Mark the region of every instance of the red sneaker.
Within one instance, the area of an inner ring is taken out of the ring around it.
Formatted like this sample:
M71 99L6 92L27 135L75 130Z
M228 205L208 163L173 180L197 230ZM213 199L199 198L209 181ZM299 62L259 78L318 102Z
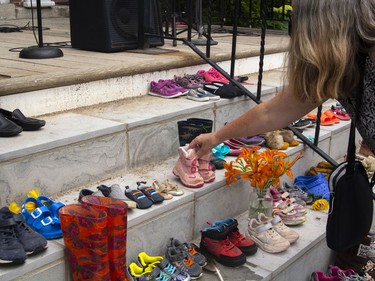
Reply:
M229 240L237 247L247 256L250 255L254 255L257 251L258 248L254 241L247 237L241 234L238 228L236 228L233 232L229 234Z
M232 243L228 238L228 232L225 227L209 227L202 230L201 233L200 249L205 252L209 254L218 262L226 266L235 267L242 265L246 262L246 257L241 250Z

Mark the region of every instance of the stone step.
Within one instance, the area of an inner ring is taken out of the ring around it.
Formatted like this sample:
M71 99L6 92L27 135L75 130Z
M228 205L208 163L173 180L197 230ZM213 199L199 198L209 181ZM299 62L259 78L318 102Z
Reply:
M163 255L170 236L183 241L199 241L200 231L205 227L207 222L228 217L235 217L239 219L241 232L245 233L248 202L247 198L251 190L247 182L240 181L229 187L225 184L224 170L216 170L216 181L201 188L195 189L181 187L185 192L183 196L174 198L145 210L129 210L128 218L127 251L127 259L128 263L136 259L137 254L142 250L152 255ZM332 260L331 252L325 245L325 231L326 213L309 210L306 223L294 228L301 236L298 242L285 252L280 254L269 254L259 250L257 254L248 258L246 265L238 269L220 266L223 275L229 280L307 280L310 273L317 269L324 269ZM64 256L64 246L63 239L49 240L49 248L45 253L28 258L24 265L6 269L0 272L0 280L50 280L51 273L58 280L69 280L69 269ZM83 185L59 195L56 199L66 204L77 203L79 191L83 188L95 189L98 184L110 185L117 182L123 189L126 184L134 188L136 181L143 180L151 183L154 179L161 181L167 179L176 181L171 172L177 157L172 157L165 160L143 166L107 180L103 178L94 184ZM341 146L340 142L344 138L336 138L341 134L348 133L348 123L341 123L322 131L319 140L319 146L328 153ZM309 167L322 159L308 148L301 144L286 151L288 155L292 156L303 150L305 155L293 168L294 175L302 174ZM215 280L216 276L206 272L201 280ZM312 134L312 130L305 130L306 135ZM282 181L292 181L284 176ZM225 160L230 161L234 157L229 157ZM332 140L336 140L333 146Z

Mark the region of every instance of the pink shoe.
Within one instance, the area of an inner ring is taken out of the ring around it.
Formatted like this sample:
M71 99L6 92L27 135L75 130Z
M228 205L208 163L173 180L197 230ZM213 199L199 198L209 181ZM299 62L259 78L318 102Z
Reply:
M323 272L319 271L317 271L312 273L311 278L312 281L339 281L344 280L340 278L342 277L336 276L326 276Z
M199 165L199 169L198 171L205 183L209 183L215 180L215 174L213 170L212 172L212 167L210 164L210 154L207 154L202 157L198 159Z
M179 147L179 158L173 169L173 174L177 177L179 177L183 185L187 187L196 188L200 187L204 185L204 180L200 174L199 175L198 169L199 163L196 157L194 149L187 149L187 146L183 147Z
M227 79L220 73L214 68L210 68L206 73L205 71L205 78L206 82L221 82L227 84L229 83L229 80Z

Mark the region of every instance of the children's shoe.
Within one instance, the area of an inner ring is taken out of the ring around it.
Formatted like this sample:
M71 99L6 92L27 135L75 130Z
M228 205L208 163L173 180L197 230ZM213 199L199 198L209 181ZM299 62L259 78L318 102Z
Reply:
M138 265L134 262L132 262L127 268L127 274L130 281L143 281L154 280L171 281L173 280L167 273L163 272L160 268L156 266L151 264L146 268L144 268Z
M209 101L210 98L207 96L201 93L196 90L192 89L190 89L187 95L187 99L188 99L200 102L204 102Z
M194 149L187 149L187 146L183 147L179 147L179 157L173 169L173 174L178 177L184 186L194 188L198 188L204 185L204 180L198 171L199 163L196 157Z
M158 82L152 81L151 80L149 94L153 96L156 96L164 98L173 98L188 94L187 93L187 90L181 87L176 85L173 81L169 80L159 80Z
M202 267L198 264L193 261L186 253L174 247L167 247L166 253L166 257L171 263L182 271L186 272L190 275L191 279L197 279L201 277L203 273Z
M221 82L226 84L229 83L229 80L226 78L219 72L214 68L210 68L209 70L205 72L205 81L208 82Z
M226 225L222 225L214 227L212 226L202 230L201 233L200 249L204 252L210 255L218 262L226 266L235 267L243 265L246 261L246 257L242 251L231 242L228 238L229 230Z
M246 256L255 254L257 251L257 246L254 242L254 241L247 237L241 234L238 228L238 221L232 218L228 218L226 219L214 221L211 225L215 227L223 225L227 227L228 229L228 237L231 242L243 252Z
M202 157L198 159L199 167L198 171L200 175L203 179L205 183L209 183L214 181L215 179L215 173L212 169L212 167L210 163L210 153L207 154L202 156Z
M186 253L189 257L193 259L193 261L203 267L207 264L206 257L202 254L200 253L198 248L195 244L191 243L182 243L178 240L171 237L171 241L169 247L174 247L179 250Z
M258 220L253 218L249 220L248 227L248 231L247 233L248 237L252 239L257 245L260 248L264 251L270 253L277 253L282 252L288 249L290 245L290 242L281 236L273 227L271 223L265 223L265 224L258 222Z
M138 209L145 209L150 208L153 204L153 203L144 193L139 190L130 189L129 185L128 187L127 185L125 188L125 196L136 203Z
M312 273L310 281L339 281L344 280L340 278L342 277L336 276L326 276L323 272L319 271L317 271Z
M280 217L276 215L273 218L269 217L262 213L259 213L258 217L258 221L263 224L270 223L272 224L274 230L279 233L282 237L289 241L291 244L295 242L299 239L299 234L285 225Z
M209 100L214 101L220 100L220 96L216 95L213 94L201 88L198 88L196 91L200 94L204 96L209 98Z
M0 264L19 264L23 263L26 259L27 255L22 244L17 237L16 230L17 224L13 217L13 213L11 213L7 207L0 208Z
M141 252L138 256L138 260L142 267L146 269L150 264L151 264L158 267L165 273L169 275L172 281L187 281L191 280L191 279L190 275L186 272L179 269L171 264L167 259L162 257L163 256L150 256L146 253L145 252Z
M144 193L146 197L150 199L154 204L159 204L163 202L164 201L164 197L160 194L151 186L147 185L145 181L139 181L141 182L137 182L137 189Z

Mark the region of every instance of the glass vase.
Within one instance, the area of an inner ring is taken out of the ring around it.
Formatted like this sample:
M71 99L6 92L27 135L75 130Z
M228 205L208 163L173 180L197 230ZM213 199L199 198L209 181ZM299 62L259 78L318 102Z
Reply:
M272 217L273 198L271 193L270 192L270 188L268 187L260 188L256 187L250 192L249 205L249 210L248 215L249 219L256 218L258 218L259 213L263 213L268 217Z

